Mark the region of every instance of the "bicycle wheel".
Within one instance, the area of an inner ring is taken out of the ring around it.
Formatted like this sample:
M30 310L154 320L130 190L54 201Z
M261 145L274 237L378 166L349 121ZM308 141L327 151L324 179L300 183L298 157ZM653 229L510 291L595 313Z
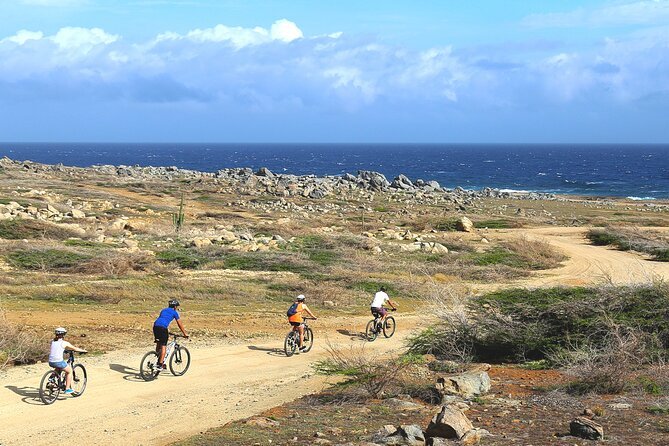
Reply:
M313 334L313 330L310 328L306 328L304 332L303 345L305 348L304 353L309 352L311 349L313 345L314 339Z
M154 379L158 376L161 371L157 369L158 363L158 356L155 351L151 351L146 353L142 359L140 366L140 377L146 381L150 381Z
M49 405L56 401L60 393L61 389L59 375L65 372L57 372L52 370L45 373L42 379L40 384L39 395L41 400L44 404Z
M287 357L289 357L293 355L297 349L298 344L299 342L297 338L300 335L294 331L290 331L287 335L284 342L284 350Z
M190 365L191 357L189 351L184 347L178 346L180 347L175 347L174 353L170 356L169 366L171 373L176 376L180 376L184 375L187 371Z
M395 331L396 327L395 319L391 316L388 316L385 321L385 322L383 326L383 333L386 338L388 338L392 337Z
M378 332L376 331L375 322L377 320L370 320L367 325L365 333L366 337L366 338L369 342L373 342L377 337L378 336Z
M84 392L86 388L87 382L87 373L85 367L81 364L76 364L73 368L72 387L73 391L72 396L75 397L81 396Z

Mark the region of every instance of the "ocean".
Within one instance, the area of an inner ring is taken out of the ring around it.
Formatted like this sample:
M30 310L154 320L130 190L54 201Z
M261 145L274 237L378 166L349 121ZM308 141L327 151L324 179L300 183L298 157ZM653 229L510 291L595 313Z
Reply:
M327 175L354 174L359 170L373 170L383 173L390 180L401 173L412 179L436 180L443 186L450 188L458 186L468 189L491 187L502 189L584 195L628 197L636 200L669 199L669 145L567 144L554 145L546 144L269 144L160 143L0 143L0 155L14 159L86 167L96 164L172 166L210 172L225 168L240 167L266 167L276 173Z

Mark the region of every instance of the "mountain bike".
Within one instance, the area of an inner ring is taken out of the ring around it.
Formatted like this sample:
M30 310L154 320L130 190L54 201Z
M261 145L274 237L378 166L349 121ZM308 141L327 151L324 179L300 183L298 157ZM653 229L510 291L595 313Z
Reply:
M284 343L284 350L287 357L292 356L296 352L299 347L299 332L296 327L287 334ZM304 353L309 352L313 345L314 338L312 329L308 325L307 320L315 320L315 318L304 317L303 325L304 329L303 340L303 346L307 348L302 352Z
M366 338L369 342L373 342L382 331L385 338L389 338L393 336L395 332L396 326L395 320L393 316L387 316L384 323L382 325L381 319L382 317L380 313L376 313L374 319L369 321L366 327ZM390 310L395 312L395 309Z
M56 401L62 391L66 391L66 375L64 370L59 368L54 368L43 375L40 385L39 394L41 400L44 404L49 405ZM87 381L87 373L85 367L81 364L75 364L75 358L74 351L66 351L69 355L67 362L71 367L72 371L72 385L73 393L71 394L74 398L80 396L85 392Z
M190 365L191 357L188 349L179 344L178 339L185 336L173 333L170 333L172 340L166 345L165 362L169 364L169 368L171 373L176 376L181 376L186 373ZM146 381L151 381L157 378L162 370L159 363L160 351L160 347L158 344L155 350L147 352L142 359L140 366L140 377Z

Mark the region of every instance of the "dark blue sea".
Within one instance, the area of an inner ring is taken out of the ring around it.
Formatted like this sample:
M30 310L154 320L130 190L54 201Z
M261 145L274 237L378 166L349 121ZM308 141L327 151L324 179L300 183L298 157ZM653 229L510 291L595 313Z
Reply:
M96 164L172 166L203 171L212 171L234 167L267 167L276 173L338 175L347 172L355 174L359 170L381 171L391 180L401 172L413 179L436 180L443 186L476 189L488 186L502 189L549 192L564 194L631 197L635 199L669 198L669 145L617 145L613 144L591 145L538 145L400 144L225 144L63 143L0 143L0 156L52 164L59 163L83 167Z

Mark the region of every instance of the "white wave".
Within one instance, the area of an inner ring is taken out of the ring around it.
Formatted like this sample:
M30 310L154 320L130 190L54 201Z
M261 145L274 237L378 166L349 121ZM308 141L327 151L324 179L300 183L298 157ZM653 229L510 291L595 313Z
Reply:
M643 197L629 196L625 198L636 201L640 201L651 200L656 200L656 198L654 197Z

